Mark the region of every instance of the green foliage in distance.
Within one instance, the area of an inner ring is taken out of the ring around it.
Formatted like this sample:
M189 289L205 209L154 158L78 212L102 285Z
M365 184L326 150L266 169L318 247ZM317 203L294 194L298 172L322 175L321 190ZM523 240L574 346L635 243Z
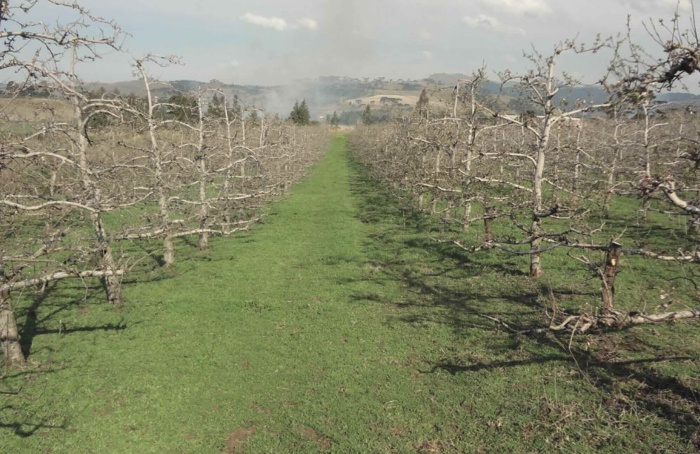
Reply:
M310 112L305 99L304 99L300 105L298 101L296 101L292 110L289 116L289 120L298 125L310 125Z
M181 94L171 96L168 100L169 107L163 113L165 118L172 119L186 123L191 123L198 117L197 108L197 99L192 96Z
M362 123L365 125L369 125L373 123L373 119L370 105L368 104L363 112L362 117Z
M420 118L424 119L428 119L429 107L429 98L425 87L421 92L419 99L415 107L414 113Z
M224 96L219 97L217 93L214 94L208 105L207 115L213 118L225 118L224 103Z
M336 111L334 111L332 116L331 117L330 116L328 121L331 127L335 129L336 128L338 128L340 120Z

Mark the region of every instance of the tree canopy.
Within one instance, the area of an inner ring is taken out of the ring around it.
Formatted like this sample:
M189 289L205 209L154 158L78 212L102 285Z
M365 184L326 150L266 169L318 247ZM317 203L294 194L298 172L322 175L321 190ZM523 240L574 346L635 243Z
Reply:
M310 124L310 113L305 99L300 103L296 101L292 110L289 116L289 120L296 124L301 125L306 125Z

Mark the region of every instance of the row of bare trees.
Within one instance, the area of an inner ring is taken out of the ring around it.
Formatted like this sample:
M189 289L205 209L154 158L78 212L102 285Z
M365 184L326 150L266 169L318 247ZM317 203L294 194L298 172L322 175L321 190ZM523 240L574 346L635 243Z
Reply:
M123 33L117 25L94 15L77 4L50 0L43 2L0 3L0 37L5 43L0 70L20 78L0 101L0 232L0 338L6 366L23 366L26 360L20 345L13 298L66 278L100 278L110 303L122 303L122 277L145 258L144 249L168 267L175 265L177 239L197 235L200 249L207 249L211 235L227 235L246 228L260 218L263 203L285 194L325 150L329 131L322 127L301 128L258 110L253 118L223 93L203 90L160 101L154 94L154 84L165 85L151 78L150 71L168 64L172 60L148 56L134 61L134 73L142 80L146 95L143 99L104 93L96 95L82 89L77 71L107 49L119 49ZM48 25L31 17L36 6L51 6L70 20L64 25ZM134 247L134 241L160 245L159 249ZM209 108L213 93L221 103L213 113ZM49 92L49 98L30 98L27 93Z
M608 101L596 104L584 99L567 99L563 94L578 83L556 68L562 53L574 53L583 58L587 53L616 47L609 40L587 48L568 41L556 46L550 55L530 54L531 70L523 74L499 73L503 84L518 93L523 107L521 113L506 110L496 97L482 96L479 89L485 78L484 70L475 72L470 79L460 80L449 93L436 89L432 94L452 111L437 117L418 109L411 117L397 118L392 125L374 125L351 136L354 151L376 177L416 208L439 215L444 224L454 226L449 241L471 253L497 250L529 258L529 275L535 279L546 273L546 253L567 248L569 256L594 272L601 284L601 302L595 314L553 317L546 329L588 331L596 327L700 315L698 310L649 315L636 319L615 309L615 277L619 269L621 255L638 255L672 264L700 263L700 252L697 247L698 200L697 151L700 122L691 110L672 109L655 102L649 84L663 81L647 74L644 95L639 96L640 72L635 79L619 72L619 56L604 80L611 94ZM648 244L648 238L629 233L611 206L639 203L639 217L631 222L644 226L651 210L688 219L688 224L672 251L667 244ZM607 253L602 264L587 257L593 250ZM622 241L635 246L623 248ZM474 224L482 225L475 233Z

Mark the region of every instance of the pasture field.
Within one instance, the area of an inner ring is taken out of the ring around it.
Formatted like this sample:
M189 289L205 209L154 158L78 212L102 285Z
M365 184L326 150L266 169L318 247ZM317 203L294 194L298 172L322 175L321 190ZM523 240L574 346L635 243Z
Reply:
M516 336L500 327L490 316L524 327L542 324L542 309L557 305L570 310L598 302L598 281L561 250L543 256L547 276L535 281L526 276L526 259L502 253L469 254L440 239L447 227L429 216L415 213L374 182L351 154L344 136L337 135L326 157L287 199L274 203L263 223L246 233L211 240L210 251L200 252L182 240L175 270L165 271L147 260L125 281L125 304L115 307L104 303L104 291L90 282L59 282L41 292L16 295L21 335L32 366L26 371L4 371L0 384L0 452L52 453L371 452L692 452L700 447L700 368L698 323L693 321L655 325L574 337L568 335ZM671 297L679 307L696 303L697 296L689 281L667 281L671 273L659 262L629 258L618 279L619 307L650 309ZM647 231L671 245L684 227L666 215L653 213ZM622 200L612 209L620 223L634 224L634 202Z
M345 101L345 104L352 105L374 105L378 106L383 103L389 105L395 102L399 104L403 104L414 107L420 97L412 93L408 94L401 92L395 94L391 92L388 92L377 95L369 96Z
M33 98L21 97L14 98L0 98L0 113L3 117L4 123L12 122L37 123L48 121L54 121L58 122L71 120L72 111L72 107L69 102L61 99L54 99L42 97Z

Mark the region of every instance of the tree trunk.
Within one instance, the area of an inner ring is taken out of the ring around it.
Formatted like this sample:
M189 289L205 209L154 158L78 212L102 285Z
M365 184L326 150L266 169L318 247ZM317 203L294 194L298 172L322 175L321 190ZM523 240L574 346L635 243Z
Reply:
M603 204L603 208L604 216L609 217L610 205L613 193L613 189L615 182L615 174L617 170L617 164L618 160L619 150L615 150L613 160L611 164L608 169L608 177L607 182L608 188L604 196Z
M530 255L530 264L529 277L541 277L544 273L541 264L541 254L538 252L532 252ZM532 225L532 234L534 238L531 243L531 251L535 251L539 250L541 242L541 237L538 236L542 233L541 218L536 217Z
M490 216L485 216L484 219L484 242L491 242L493 239L492 228L493 218Z
M206 229L209 215L209 211L207 203L206 190L206 184L208 173L205 154L204 133L204 115L202 107L201 93L197 100L198 113L199 123L197 153L199 160L199 204L200 204L199 223L200 230ZM208 249L208 243L209 235L205 230L199 233L199 249L204 250Z
M165 268L170 268L174 266L175 262L175 257L173 241L173 237L170 235L165 235L163 242L163 260Z
M650 116L648 106L648 101L645 101L642 105L644 114L645 124L643 143L645 154L645 174L646 178L650 179L652 174L651 152L650 133L651 128L650 125ZM648 219L650 206L650 200L648 197L644 199L642 209L643 210L642 217L643 223L647 223Z
M169 216L168 203L163 180L158 156L156 159L156 181L158 185L158 194L159 220L165 233L163 240L163 265L167 268L173 267L175 263L175 254L173 241L173 237L171 233L171 228Z
M200 170L199 193L200 212L199 215L199 226L201 230L206 229L208 217L208 208L206 198L206 165L204 156L200 156ZM208 232L201 232L199 235L199 249L204 250L208 249Z
M545 273L542 269L540 253L533 251L538 251L540 248L542 230L541 219L538 213L543 210L543 201L542 190L545 161L545 150L550 126L545 124L545 132L539 145L539 149L537 153L536 167L533 180L533 194L534 198L533 203L534 213L532 227L531 229L533 238L531 245L530 264L529 276L533 277L539 277Z
M81 101L77 95L73 94L71 98L73 106L77 138L77 148L79 160L81 181L85 198L95 209L90 215L98 245L102 266L113 275L102 278L102 282L105 288L109 303L121 304L121 281L117 274L117 268L102 217L102 195L98 179L93 176L88 162L88 150L89 142L86 136L86 128L87 122ZM75 44L72 49L71 76L73 88L77 86L77 79L75 74L76 56Z
M574 174L573 191L576 192L579 190L581 178L581 170L582 166L581 161L581 151L582 153L581 144L582 129L577 129L576 146L575 165Z
M688 223L688 227L689 233L695 236L696 236L700 235L700 216L698 215L693 215L690 219Z
M606 261L602 276L602 314L605 315L614 312L614 300L615 288L614 286L620 263L620 258L622 254L622 245L613 241L609 245L606 257Z
M617 170L618 162L621 158L621 150L619 138L619 130L621 126L618 122L615 128L613 137L615 145L613 151L613 159L608 169L608 180L607 178L608 189L605 194L603 204L603 211L606 218L609 216L610 204L613 193L613 189L615 182L615 178ZM617 112L615 112L615 120L617 123Z
M688 230L690 234L697 237L700 233L700 214L695 213L691 216L688 222ZM700 194L699 192L696 198L692 205L696 207L700 207Z
M99 251L102 261L102 265L105 270L111 273L101 279L106 292L109 302L113 304L122 304L122 298L121 279L118 273L118 268L113 256L111 246L106 233L100 213L94 213L91 215L94 228L98 239Z
M0 291L0 343L2 346L6 367L21 368L27 364L19 341L18 329L9 291Z
M572 189L574 192L578 192L581 175L581 156L580 158L581 153L580 149L577 149L575 157L574 179Z
M649 214L650 204L650 199L649 197L645 197L642 204L642 223L647 223Z
M470 219L472 208L471 202L467 201L468 202L465 202L463 218L462 224L464 232L468 232L470 228Z

